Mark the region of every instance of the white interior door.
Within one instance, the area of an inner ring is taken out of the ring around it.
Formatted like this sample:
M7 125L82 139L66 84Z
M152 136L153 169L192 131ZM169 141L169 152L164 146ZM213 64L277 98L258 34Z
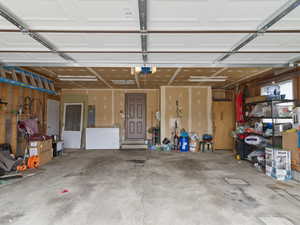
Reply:
M63 133L62 131L64 143L64 147L67 148L79 149L81 146L81 141L83 122L83 104L81 103L65 103L64 106L64 114Z
M59 101L48 99L47 104L47 135L51 136L54 135L59 135L59 130L60 112L60 105Z

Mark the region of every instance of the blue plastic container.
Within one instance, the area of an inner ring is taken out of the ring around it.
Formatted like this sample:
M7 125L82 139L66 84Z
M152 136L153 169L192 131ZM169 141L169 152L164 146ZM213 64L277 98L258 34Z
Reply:
M179 139L180 148L180 152L188 152L189 150L189 137L181 136Z

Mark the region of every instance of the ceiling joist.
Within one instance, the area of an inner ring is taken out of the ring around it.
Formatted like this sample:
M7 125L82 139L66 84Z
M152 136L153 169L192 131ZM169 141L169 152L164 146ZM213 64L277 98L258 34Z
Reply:
M168 85L171 85L181 71L182 70L181 66L179 69L178 67L172 76L168 83Z
M90 67L86 67L86 69L94 75L108 87L110 88L114 88L99 74L99 73L92 68Z
M273 70L273 68L267 68L258 72L256 72L252 74L246 76L236 81L230 83L224 86L224 88L233 87L231 86L236 85L242 82L243 81L248 80L248 79L256 77L265 73L269 72Z

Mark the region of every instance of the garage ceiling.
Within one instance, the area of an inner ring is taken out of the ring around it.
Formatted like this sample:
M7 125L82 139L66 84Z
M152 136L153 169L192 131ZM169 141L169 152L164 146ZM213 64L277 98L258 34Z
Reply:
M296 66L300 58L300 0L263 0L259 1L247 0L111 0L29 0L25 1L11 0L0 0L0 58L0 63L7 65L22 66L45 75L55 77L66 74L73 75L79 74L86 75L95 75L95 71L100 76L99 81L94 82L74 81L56 81L57 87L70 88L156 88L162 85L196 85L187 80L192 76L228 76L226 82L210 83L215 87L227 87L248 76L259 76L266 73L271 73L275 70L290 66ZM130 67L144 65L157 65L158 71L154 75L134 77L130 73ZM134 85L115 85L112 80L135 80Z

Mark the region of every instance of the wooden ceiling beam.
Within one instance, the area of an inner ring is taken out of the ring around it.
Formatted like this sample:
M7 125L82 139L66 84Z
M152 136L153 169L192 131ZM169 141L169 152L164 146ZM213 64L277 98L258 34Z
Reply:
M102 81L107 87L112 88L113 88L99 73L92 68L90 67L86 67L86 69L98 78L98 80Z
M236 81L230 83L224 86L224 88L227 88L240 83L245 80L255 77L256 77L262 74L269 72L273 70L273 68L267 68L258 72L253 73L242 78Z
M168 85L171 85L181 71L182 69L182 67L177 68L176 70L172 76L168 83Z
M222 68L214 73L215 74L209 75L212 77L217 76L221 74L227 70L229 68L225 67L223 68Z
M51 70L44 67L40 67L40 69L41 69L48 73L49 75L50 73L52 77L53 76L56 82L59 82L58 75L57 73ZM72 81L69 82L75 86L82 88L84 88L86 87L76 82Z
M138 88L140 89L141 87L139 80L139 76L136 72L135 74L135 80Z

